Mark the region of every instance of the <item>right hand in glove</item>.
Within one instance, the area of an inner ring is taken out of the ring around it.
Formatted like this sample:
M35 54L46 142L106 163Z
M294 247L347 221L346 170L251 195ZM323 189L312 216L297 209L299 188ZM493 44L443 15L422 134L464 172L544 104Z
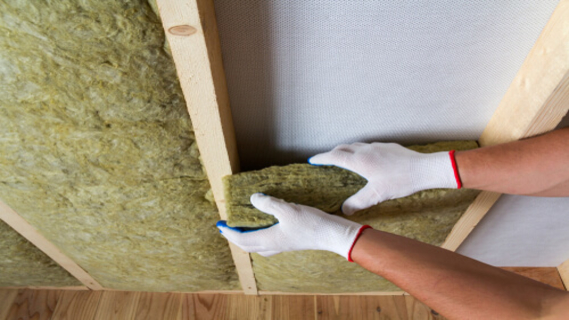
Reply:
M271 227L255 230L248 230L227 226L226 221L218 221L217 226L224 237L247 252L255 252L265 256L270 256L281 252L303 250L324 250L334 252L351 261L351 251L358 237L364 229L369 227L350 221L339 216L331 215L312 207L290 203L270 196L258 193L251 195L251 203L258 209L277 218L279 222Z
M460 182L454 161L454 151L448 152L441 152L426 154L413 151L394 143L355 143L350 145L340 145L328 152L316 155L309 159L309 163L313 165L331 165L339 167L355 172L368 180L366 186L344 202L341 209L344 214L350 215L357 211L370 207L386 200L408 196L421 190L437 188L460 188Z

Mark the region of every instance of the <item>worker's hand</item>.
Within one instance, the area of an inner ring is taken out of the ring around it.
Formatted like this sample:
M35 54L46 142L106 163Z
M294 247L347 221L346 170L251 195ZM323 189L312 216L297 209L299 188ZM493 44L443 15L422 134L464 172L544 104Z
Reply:
M386 200L407 196L422 190L436 188L458 188L457 180L449 152L441 152L426 154L413 151L393 143L356 143L349 145L339 145L331 151L314 156L308 160L311 165L334 165L355 172L368 180L367 185L343 203L341 211L345 214L350 215L357 211L370 207Z
M264 256L270 256L281 252L303 250L325 250L337 253L351 261L350 254L352 247L360 232L367 227L334 215L329 214L311 207L289 203L276 198L257 193L251 196L251 203L258 209L277 218L280 222L270 227L252 231L246 231L240 228L234 228L227 226L225 221L219 221L217 225L222 235L245 251L258 253Z

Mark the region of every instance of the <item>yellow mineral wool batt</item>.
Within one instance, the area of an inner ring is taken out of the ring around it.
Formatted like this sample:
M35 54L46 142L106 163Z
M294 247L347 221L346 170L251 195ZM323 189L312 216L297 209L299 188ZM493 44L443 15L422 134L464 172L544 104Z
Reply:
M0 287L25 286L47 286L52 287L75 286L83 286L81 283L13 229L2 221L0 221Z
M165 44L165 35L161 22L148 1L63 0L50 2L26 1L0 1L0 50L2 93L0 97L0 198L106 288L147 291L186 291L239 289L239 284L228 246L215 227L219 214L214 204L205 198L210 186L199 160L199 154L174 65Z

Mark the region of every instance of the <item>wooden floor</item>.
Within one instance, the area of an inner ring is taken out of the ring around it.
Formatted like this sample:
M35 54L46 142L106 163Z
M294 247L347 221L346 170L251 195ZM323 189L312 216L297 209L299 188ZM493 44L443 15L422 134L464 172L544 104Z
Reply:
M320 296L278 295L246 296L242 294L209 294L163 293L71 290L0 289L0 320L95 320L131 319L142 320L206 320L248 319L298 320L311 319L315 320L328 319L387 319L400 320L411 319L416 320L445 319L434 311L410 296ZM559 275L555 268L507 268L516 272L557 287L563 288Z
M0 290L0 320L59 320L68 319L89 320L134 319L138 320L181 319L187 320L264 319L286 320L327 319L444 319L410 296L247 296L240 294L197 294L122 292L112 291L77 291L37 290Z

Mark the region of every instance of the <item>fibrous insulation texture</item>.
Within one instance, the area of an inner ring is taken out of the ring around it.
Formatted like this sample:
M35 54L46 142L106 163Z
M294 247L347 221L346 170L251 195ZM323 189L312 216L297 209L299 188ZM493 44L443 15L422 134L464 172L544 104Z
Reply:
M330 213L337 213L343 201L365 185L366 180L356 174L340 168L313 166L306 164L296 164L280 167L273 167L229 176L224 179L226 196L228 207L228 224L234 226L258 227L271 225L276 222L274 217L263 213L252 207L249 201L250 195L258 191L296 203L313 206ZM398 290L396 286L335 254L321 251L301 251L299 252L287 252L266 258L256 254L252 255L254 271L259 290L294 292L313 292L317 293L391 291ZM376 229L400 235L438 246L442 244L452 228L479 192L475 190L461 189L435 189L419 192L407 197L387 201L346 218L362 224L367 224ZM422 146L413 146L408 148L421 152L433 152L447 150L463 150L477 148L477 143L472 141L438 143Z
M0 221L0 287L11 286L81 286L82 284L32 244L10 227L2 221Z
M233 289L239 286L227 243L218 235L215 225L218 215L215 205L205 197L210 187L201 166L193 132L171 58L165 47L165 38L161 24L151 5L144 1L63 0L59 1L0 1L0 151L0 197L105 287L124 290L181 291Z

